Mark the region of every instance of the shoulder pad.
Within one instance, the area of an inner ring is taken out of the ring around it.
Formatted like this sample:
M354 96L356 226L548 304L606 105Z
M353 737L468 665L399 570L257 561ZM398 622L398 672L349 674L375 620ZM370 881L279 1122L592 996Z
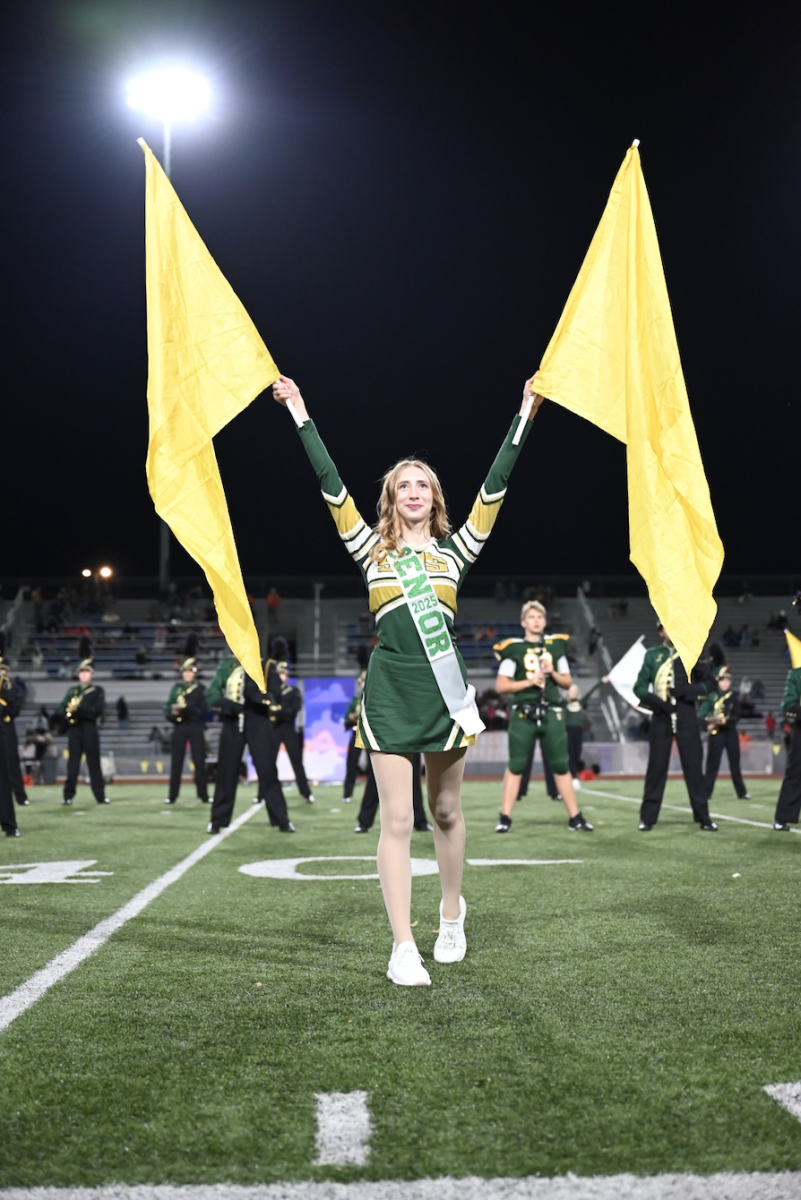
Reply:
M570 635L563 633L556 633L547 636L549 640L555 640L560 639L565 641L569 640Z
M493 645L493 650L497 656L500 656L501 652L511 645L519 644L524 639L516 638L509 638Z

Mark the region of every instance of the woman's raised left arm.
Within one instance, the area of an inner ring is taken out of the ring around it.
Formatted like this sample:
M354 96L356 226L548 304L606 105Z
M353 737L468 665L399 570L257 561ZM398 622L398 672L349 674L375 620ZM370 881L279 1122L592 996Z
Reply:
M487 476L465 523L453 536L453 543L465 562L465 571L473 564L492 530L505 497L508 479L521 449L530 431L531 424L543 400L542 396L534 391L535 374L524 386L520 408ZM521 417L527 416L521 436L516 439Z

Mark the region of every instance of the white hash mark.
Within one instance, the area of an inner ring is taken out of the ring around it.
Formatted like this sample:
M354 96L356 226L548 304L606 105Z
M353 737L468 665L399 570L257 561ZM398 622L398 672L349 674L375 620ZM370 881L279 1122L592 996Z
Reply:
M372 1128L367 1101L367 1091L346 1092L316 1093L317 1111L316 1157L314 1165L361 1166L366 1164L369 1153L369 1144Z
M784 1083L764 1086L764 1091L783 1108L801 1122L801 1081L789 1083Z

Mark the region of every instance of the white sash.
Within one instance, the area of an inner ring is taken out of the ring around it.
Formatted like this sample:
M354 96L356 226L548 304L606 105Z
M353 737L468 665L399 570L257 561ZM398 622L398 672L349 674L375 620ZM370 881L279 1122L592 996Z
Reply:
M468 736L474 736L486 729L477 710L475 687L464 684L455 650L439 600L417 553L407 551L403 557L389 556L387 561L395 573L428 661L450 716Z

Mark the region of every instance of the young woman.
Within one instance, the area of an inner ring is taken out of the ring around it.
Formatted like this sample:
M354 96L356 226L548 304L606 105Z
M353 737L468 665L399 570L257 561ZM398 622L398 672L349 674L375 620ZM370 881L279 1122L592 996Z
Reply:
M466 952L464 925L466 906L461 894L465 838L460 793L466 750L483 727L475 703L475 690L466 685L466 669L451 640L458 589L491 531L504 498L508 477L542 398L526 383L520 413L530 420L515 419L465 524L452 535L439 480L431 468L416 459L402 459L384 475L377 526L372 530L360 516L318 434L295 382L283 375L272 387L276 401L289 406L342 540L363 574L380 643L371 655L358 724L357 743L369 750L379 793L381 830L377 856L378 872L394 940L387 976L398 985L427 985L432 982L414 943L410 922L411 907L412 753L425 753L428 795L434 826L434 844L441 882L440 929L433 953L437 963L461 962Z

